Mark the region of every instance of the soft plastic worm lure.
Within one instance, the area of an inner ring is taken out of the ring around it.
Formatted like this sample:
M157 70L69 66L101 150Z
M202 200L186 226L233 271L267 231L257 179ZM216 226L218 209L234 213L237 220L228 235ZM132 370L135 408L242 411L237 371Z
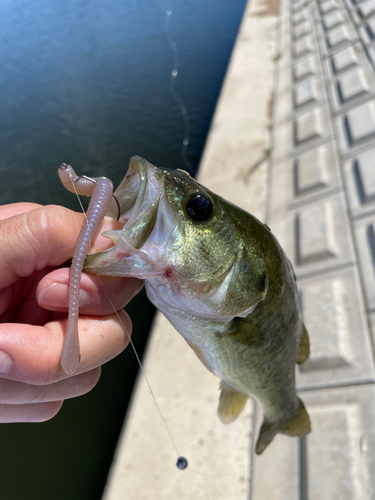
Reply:
M73 374L76 370L80 361L80 353L78 327L79 307L79 296L81 275L85 258L90 248L91 243L108 209L111 202L113 190L113 183L106 177L91 178L84 176L77 176L72 167L63 163L58 170L60 179L65 188L71 192L80 195L91 196L90 203L75 248L71 264L69 288L69 310L68 323L65 340L62 353L61 362L62 367L65 373L69 374Z

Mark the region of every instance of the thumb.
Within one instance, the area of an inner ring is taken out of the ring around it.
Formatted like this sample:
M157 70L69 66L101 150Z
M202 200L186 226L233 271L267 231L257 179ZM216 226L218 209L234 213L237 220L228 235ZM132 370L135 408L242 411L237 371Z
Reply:
M79 214L60 206L49 205L41 207L31 211L18 214L14 216L0 221L0 289L7 287L22 277L27 277L35 272L43 269L48 266L59 266L71 258L82 223L83 215Z

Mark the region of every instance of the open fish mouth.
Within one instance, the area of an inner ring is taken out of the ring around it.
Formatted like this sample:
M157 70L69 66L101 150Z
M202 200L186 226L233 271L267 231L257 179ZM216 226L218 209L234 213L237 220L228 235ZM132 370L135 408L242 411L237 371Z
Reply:
M161 201L164 209L163 213L171 211L166 208L167 203L164 194L164 181L162 171L139 156L135 156L131 159L127 174L113 195L117 201L112 203L107 215L124 223L123 229L116 231L106 231L101 235L110 238L116 245L107 251L87 256L84 266L84 271L106 275L127 275L143 278L151 276L160 275L155 270L151 271L153 257L161 257L156 255L151 256L150 252L155 254L155 241L160 251L163 242L168 236L164 230L169 226L160 220L157 228L158 211ZM146 245L153 230L155 234L152 242Z
M136 156L130 160L129 167L126 175L116 190L114 196L118 202L116 206L113 201L107 215L122 221L127 222L130 214L137 205L138 209L144 201L148 183L148 165L151 165L147 161L140 157Z
M120 210L119 220L125 223L121 236L129 245L135 249L141 248L147 240L155 225L160 200L163 190L164 184L161 176L157 168L153 166L141 157L135 156L130 161L128 172L123 181L114 194L118 202ZM113 216L112 211L107 214Z

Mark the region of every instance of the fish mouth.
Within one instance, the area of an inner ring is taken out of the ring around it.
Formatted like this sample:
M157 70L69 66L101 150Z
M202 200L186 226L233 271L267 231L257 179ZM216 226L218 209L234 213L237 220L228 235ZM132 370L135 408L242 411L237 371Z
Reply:
M139 249L143 246L155 226L157 213L164 184L158 169L139 156L133 156L130 161L128 171L123 181L114 193L114 197L118 200L119 210L119 221L124 222L124 226L121 236L132 248ZM111 212L107 215L113 216Z
M127 173L123 180L114 193L114 197L117 203L112 203L107 215L125 223L128 221L130 213L133 211L135 206L139 207L144 200L146 190L148 181L148 177L147 173L149 162L138 156L133 156L130 161Z
M114 242L115 246L106 251L88 255L85 260L84 267L85 271L102 275L114 275L143 277L145 269L150 270L151 263L148 253L149 248L144 248L146 243L155 227L158 215L159 204L164 192L164 179L160 170L139 156L133 156L130 161L128 171L124 179L114 193L117 203L112 203L107 215L124 223L123 229L116 231L107 231L101 234ZM142 268L143 272L139 275L135 274L136 270Z

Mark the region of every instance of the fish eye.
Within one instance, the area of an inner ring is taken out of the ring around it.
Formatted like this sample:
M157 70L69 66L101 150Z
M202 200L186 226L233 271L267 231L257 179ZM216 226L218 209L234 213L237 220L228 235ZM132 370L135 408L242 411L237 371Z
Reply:
M188 215L191 220L200 222L203 221L207 221L211 216L213 212L213 204L211 199L207 195L200 193L193 193L187 201L186 206L186 211Z

